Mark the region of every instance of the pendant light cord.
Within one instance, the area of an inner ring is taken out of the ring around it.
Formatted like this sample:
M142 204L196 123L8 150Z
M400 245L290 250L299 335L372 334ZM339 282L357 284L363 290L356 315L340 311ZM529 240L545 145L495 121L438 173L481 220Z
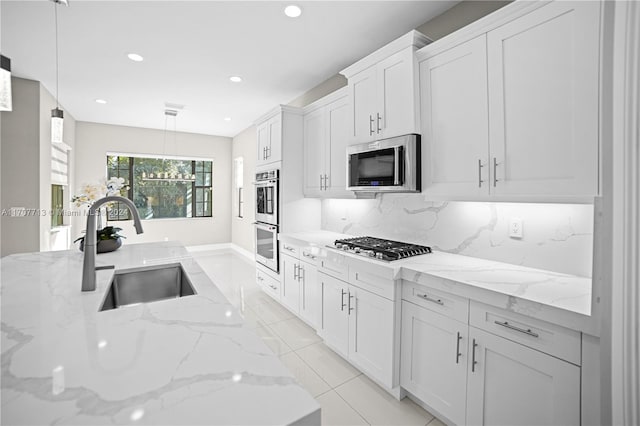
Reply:
M58 50L58 20L57 7L57 3L54 2L55 27L55 44L56 66L56 107L59 108L59 97L58 99L59 91L59 73Z

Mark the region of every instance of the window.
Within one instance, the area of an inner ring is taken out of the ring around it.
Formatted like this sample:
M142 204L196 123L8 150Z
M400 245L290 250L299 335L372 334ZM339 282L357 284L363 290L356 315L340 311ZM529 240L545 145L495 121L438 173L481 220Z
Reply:
M107 178L116 177L122 177L128 187L126 197L133 201L142 219L208 217L212 217L212 187L213 165L212 161L184 159L143 157L107 155ZM125 206L116 205L108 211L108 220L126 220L130 218L130 214Z
M51 187L51 226L54 227L62 226L64 217L63 215L64 193L64 188L62 185L52 184Z
M237 204L236 203L237 211L237 217L242 218L244 211L244 205L243 182L243 157L237 157L234 161L234 183L236 192Z

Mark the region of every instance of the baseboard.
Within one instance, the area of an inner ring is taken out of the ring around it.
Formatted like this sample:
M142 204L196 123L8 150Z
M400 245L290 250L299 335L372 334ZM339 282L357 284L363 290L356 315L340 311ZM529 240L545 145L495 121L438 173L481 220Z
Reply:
M191 246L187 246L186 248L188 252L193 253L207 251L229 249L233 250L242 255L251 261L255 261L255 254L243 248L236 244L232 243L218 243L216 244L208 244Z

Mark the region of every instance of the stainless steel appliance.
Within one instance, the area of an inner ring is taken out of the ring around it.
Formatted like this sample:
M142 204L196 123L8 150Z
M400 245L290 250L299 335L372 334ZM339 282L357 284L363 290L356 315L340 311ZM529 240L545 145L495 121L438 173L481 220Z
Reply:
M255 222L255 241L256 261L270 269L278 273L279 266L278 253L278 225Z
M270 170L256 173L255 188L256 204L255 221L255 245L256 261L277 273L279 269L278 241L279 219L279 169Z
M358 237L336 240L331 248L335 248L344 251L385 261L390 261L397 260L419 255L431 253L431 247L371 237Z
M255 217L256 221L276 225L279 223L278 208L279 174L279 170L276 169L267 171L256 173L255 189L256 201L256 212Z
M368 192L421 192L421 162L420 135L415 134L406 135L363 144L354 145L347 147L347 189L355 191Z

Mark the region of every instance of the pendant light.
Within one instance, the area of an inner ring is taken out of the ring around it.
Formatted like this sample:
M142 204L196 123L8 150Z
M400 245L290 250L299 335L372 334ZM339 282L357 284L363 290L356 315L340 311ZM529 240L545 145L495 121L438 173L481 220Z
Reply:
M54 3L55 21L55 45L56 67L56 108L52 109L51 114L51 139L53 143L63 143L63 121L64 115L59 106L59 99L58 95L59 91L59 77L58 54L58 16L57 12L58 3L68 7L68 0L49 0Z
M11 62L10 58L0 54L0 111L12 111L12 96L11 73Z
M174 128L173 132L174 136L174 146L176 146L177 129L176 128L176 118L178 114L178 108L182 108L184 106L175 105L174 108L167 108L164 110L165 120L163 139L163 159L161 169L162 170L151 173L142 172L142 180L145 181L170 182L194 182L196 178L195 174L189 173L178 173L169 172L165 169L167 134L168 123L169 117L173 117Z

